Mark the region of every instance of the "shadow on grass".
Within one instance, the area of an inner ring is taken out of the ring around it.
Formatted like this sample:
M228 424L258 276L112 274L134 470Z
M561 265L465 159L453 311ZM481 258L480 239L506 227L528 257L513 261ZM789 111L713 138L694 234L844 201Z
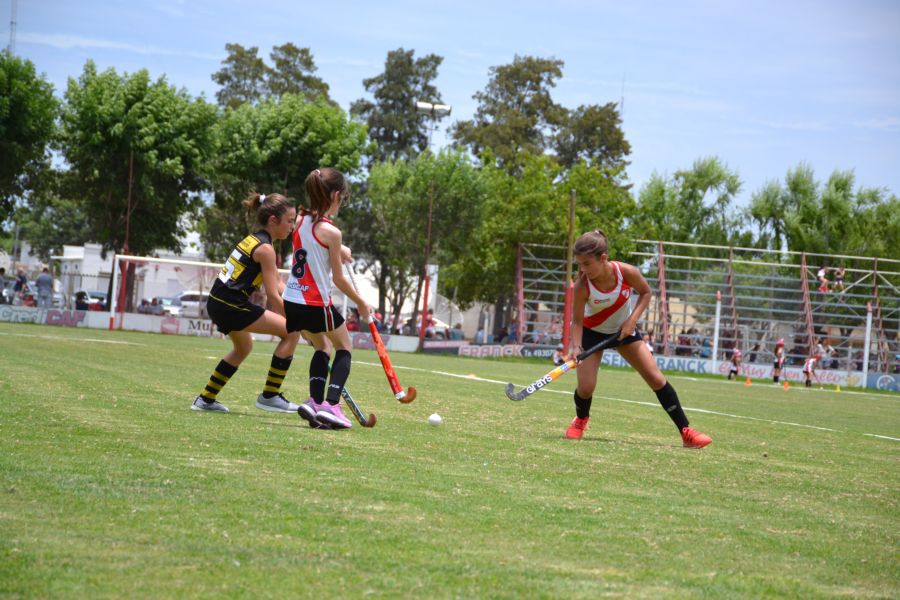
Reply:
M587 435L580 440L571 440L567 439L563 436L548 436L543 439L550 441L560 441L574 444L583 443L606 444L619 444L629 446L651 447L664 448L675 447L680 448L680 444L669 444L645 441L637 441L624 438L616 438L598 437Z

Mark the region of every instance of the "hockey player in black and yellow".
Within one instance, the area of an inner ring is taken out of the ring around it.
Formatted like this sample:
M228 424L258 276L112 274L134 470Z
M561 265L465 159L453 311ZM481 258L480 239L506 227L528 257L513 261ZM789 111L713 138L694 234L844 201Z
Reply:
M255 193L243 201L250 215L255 215L258 230L242 239L229 256L210 292L207 307L211 319L220 331L231 339L233 347L216 366L205 387L193 402L191 408L197 410L228 412L227 408L217 400L217 396L252 350L252 333L280 336L281 340L274 352L265 385L256 402L258 408L274 412L296 412L298 406L287 401L281 393L280 388L289 367L296 343L286 331L283 302L281 296L284 285L277 271L273 241L287 238L291 234L296 216L296 210L287 198L279 194L262 195ZM249 302L250 297L261 285L265 286L272 311Z

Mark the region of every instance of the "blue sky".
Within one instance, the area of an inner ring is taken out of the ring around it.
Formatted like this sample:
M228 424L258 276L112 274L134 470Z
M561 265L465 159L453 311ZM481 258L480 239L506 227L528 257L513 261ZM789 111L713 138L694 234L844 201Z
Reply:
M620 2L565 0L555 1L359 2L316 3L280 0L156 0L98 1L18 0L16 53L32 60L62 94L68 76L78 77L87 58L122 72L146 68L155 76L164 74L171 83L214 101L216 86L209 76L220 67L226 42L258 47L265 58L272 46L288 42L311 49L323 78L342 107L365 95L361 80L381 72L387 52L401 47L445 57L436 84L453 111L450 120L471 118L476 105L472 95L486 86L489 67L510 63L516 54L558 58L565 62L564 73L552 95L564 107L620 101L624 94L624 131L633 148L628 175L638 189L655 171L668 175L703 156L716 155L740 174L745 186L738 200L743 204L767 181L779 178L802 161L812 166L821 181L836 168L855 170L858 185L881 187L900 193L900 1L748 1ZM9 38L10 0L0 0L3 46ZM436 135L436 145L447 143L444 135Z

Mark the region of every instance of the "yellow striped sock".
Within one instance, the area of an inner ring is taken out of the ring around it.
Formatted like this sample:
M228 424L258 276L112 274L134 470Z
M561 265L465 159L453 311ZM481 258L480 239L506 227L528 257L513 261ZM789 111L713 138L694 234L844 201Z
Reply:
M210 403L216 401L217 395L235 373L238 367L231 365L223 360L221 360L211 375L208 382L200 395L203 399Z
M281 358L273 354L265 385L263 389L263 394L265 398L270 398L280 393L280 390L289 369L293 357Z

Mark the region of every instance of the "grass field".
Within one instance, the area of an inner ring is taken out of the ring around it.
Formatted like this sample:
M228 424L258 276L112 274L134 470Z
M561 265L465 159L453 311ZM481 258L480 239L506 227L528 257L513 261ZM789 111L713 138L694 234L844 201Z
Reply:
M650 391L632 371L604 370L594 403L591 426L582 442L563 440L562 433L573 415L571 373L520 404L506 400L501 382L528 383L549 369L546 363L394 354L402 384L418 388L419 398L409 406L394 402L374 352L356 351L348 387L362 407L379 415L377 427L338 432L310 430L294 415L266 413L254 407L274 345L261 342L219 397L233 411L229 415L193 412L188 406L229 344L222 340L21 325L0 324L0 597L509 597L885 597L900 597L900 396L796 389L671 376L694 425L716 440L706 450L682 450L677 432ZM305 397L308 348L298 351L285 394L296 402ZM431 412L442 414L445 423L436 429L425 422Z

